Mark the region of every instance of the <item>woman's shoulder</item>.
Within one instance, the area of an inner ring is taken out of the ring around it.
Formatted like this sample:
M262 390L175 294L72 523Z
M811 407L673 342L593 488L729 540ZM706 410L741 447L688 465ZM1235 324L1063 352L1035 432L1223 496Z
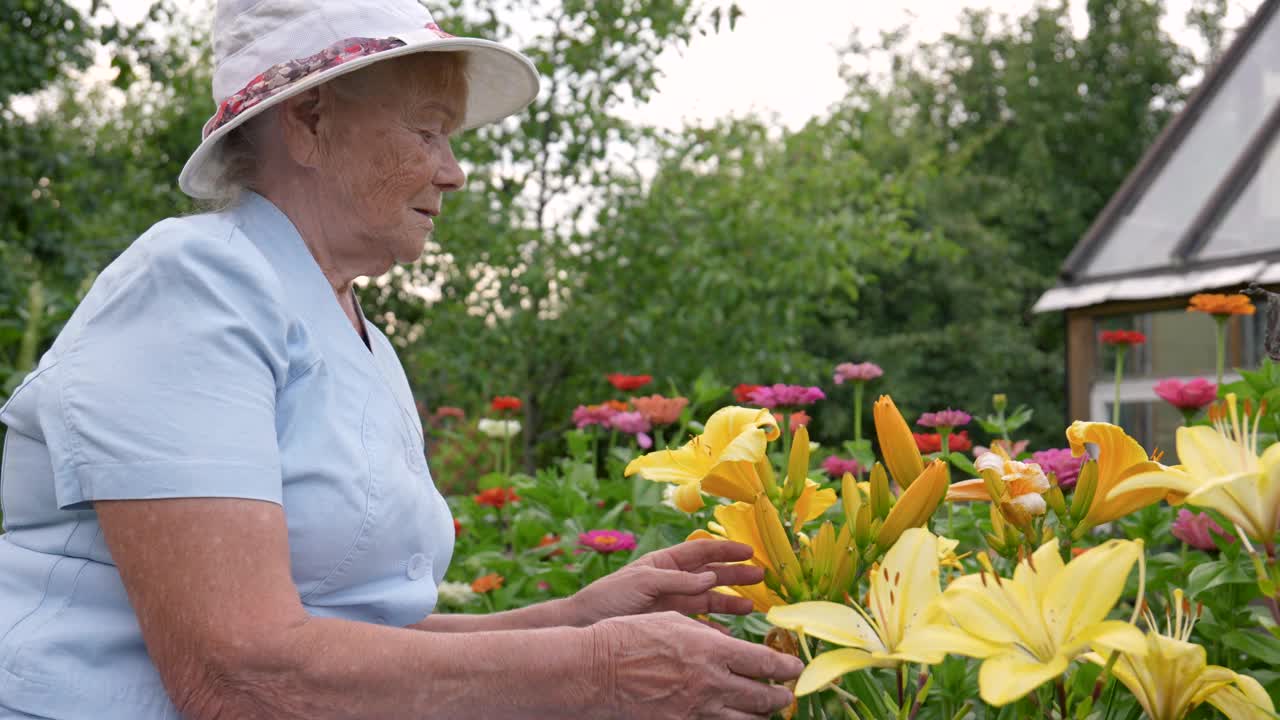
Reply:
M122 264L117 273L121 275L143 272L163 275L175 280L184 279L195 282L220 284L231 291L276 295L279 291L279 278L270 263L231 212L217 212L168 218L155 224L140 236L117 262Z

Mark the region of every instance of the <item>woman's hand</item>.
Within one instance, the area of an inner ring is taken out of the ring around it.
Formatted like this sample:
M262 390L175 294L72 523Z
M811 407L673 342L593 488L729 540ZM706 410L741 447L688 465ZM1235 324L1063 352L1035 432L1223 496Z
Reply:
M674 612L644 617L624 617L607 620L592 627L603 717L613 718L742 720L767 717L791 704L794 695L787 688L763 683L758 680L786 681L798 677L804 668L799 659L759 645L731 638Z
M713 591L716 586L752 585L763 581L763 571L756 566L727 564L749 560L754 553L750 545L710 539L691 541L650 553L590 585L572 597L570 601L581 626L614 617L671 611L684 614L724 613L743 615L751 612L752 604L749 600Z

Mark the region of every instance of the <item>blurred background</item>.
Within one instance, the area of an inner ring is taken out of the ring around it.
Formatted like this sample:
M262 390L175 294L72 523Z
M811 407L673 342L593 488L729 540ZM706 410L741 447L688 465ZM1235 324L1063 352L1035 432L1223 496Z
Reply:
M1100 329L1139 329L1149 342L1130 354L1122 401L1124 425L1143 445L1169 448L1180 416L1151 391L1157 378L1213 375L1213 320L1183 311L1190 293L1277 281L1279 205L1272 202L1280 175L1269 148L1280 124L1280 23L1272 0L1012 0L766 3L759 0L442 0L427 4L444 30L509 41L535 59L544 77L543 93L529 110L505 124L457 136L454 148L470 175L467 190L450 197L423 260L363 285L361 301L398 347L425 416L451 405L479 414L494 394L522 398L520 455L529 468L558 451L575 406L614 398L606 373L652 374L656 393L691 394L697 378L707 387L779 382L824 386L833 400L812 410L814 439L835 441L852 433L852 391L830 381L836 363L873 361L908 416L951 405L985 413L995 392L1035 410L1023 433L1036 446L1060 446L1065 421L1111 416L1111 350L1095 341ZM101 268L150 225L167 216L200 210L176 189L176 177L210 114L210 4L133 0L0 0L0 402L33 366ZM1264 316L1229 323L1230 364L1251 368L1261 358Z

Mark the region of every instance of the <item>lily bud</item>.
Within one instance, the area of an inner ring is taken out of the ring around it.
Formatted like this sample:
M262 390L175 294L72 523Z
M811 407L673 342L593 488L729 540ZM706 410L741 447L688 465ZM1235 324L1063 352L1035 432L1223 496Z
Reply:
M1070 516L1073 522L1078 524L1085 518L1091 507L1097 490L1099 479L1099 472L1097 460L1089 459L1083 465L1079 473L1070 510Z
M845 473L841 481L841 500L847 524L853 524L863 504L862 496L856 480L851 473Z
M1054 512L1059 519L1065 522L1069 517L1065 498L1058 484L1057 478L1055 473L1050 473L1048 476L1050 483L1050 488L1044 495L1047 504Z
M870 483L871 495L870 500L873 513L877 518L883 519L889 514L894 501L888 485L888 475L882 464L877 463L873 466L870 476Z
M772 565L776 569L791 602L807 599L807 593L799 560L792 547L777 510L770 502L756 502L753 507L757 527L761 535L762 544Z
M845 595L850 589L857 572L859 563L857 554L854 548L850 525L846 524L841 530L835 541L835 553L831 581L825 593L826 599L835 602L842 602Z
M810 585L818 595L824 596L829 588L838 552L834 527L832 522L828 521L823 523L811 544L813 560L808 574L810 581Z
M868 547L874 534L878 528L880 521L874 518L870 505L862 505L857 514L853 529L854 541L858 548L864 548Z
M760 461L755 464L756 473L759 478L768 498L776 501L779 496L779 489L777 485L775 473L771 462L766 454Z
M1001 512L1009 523L1018 529L1033 542L1035 541L1033 525L1033 517L1025 508L1015 503L1007 501L1001 501L999 507Z
M990 467L984 467L979 469L979 473L983 480L989 496L993 501L998 501L1006 496L1007 489L1000 470ZM989 454L982 457L987 458Z
M999 393L992 396L992 404L997 413L1002 412L1007 408L1008 402L1007 394Z
M795 430L789 458L787 479L783 493L783 500L788 503L793 502L800 496L804 488L808 473L810 456L808 429L802 425Z

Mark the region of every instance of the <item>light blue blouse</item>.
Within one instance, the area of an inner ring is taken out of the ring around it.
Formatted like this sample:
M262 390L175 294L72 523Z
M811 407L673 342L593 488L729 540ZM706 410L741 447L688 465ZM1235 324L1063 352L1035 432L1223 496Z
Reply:
M93 509L95 500L194 497L246 498L282 504L287 519L293 580L305 608L313 615L400 626L419 622L431 612L454 546L450 511L433 483L425 461L422 429L404 372L389 341L368 321L369 351L335 300L331 287L288 217L259 195L251 194L226 212L165 220L149 230L103 272L49 351L0 412L7 429L0 479L6 533L0 537L0 718L33 716L69 720L158 720L178 717L153 666Z

